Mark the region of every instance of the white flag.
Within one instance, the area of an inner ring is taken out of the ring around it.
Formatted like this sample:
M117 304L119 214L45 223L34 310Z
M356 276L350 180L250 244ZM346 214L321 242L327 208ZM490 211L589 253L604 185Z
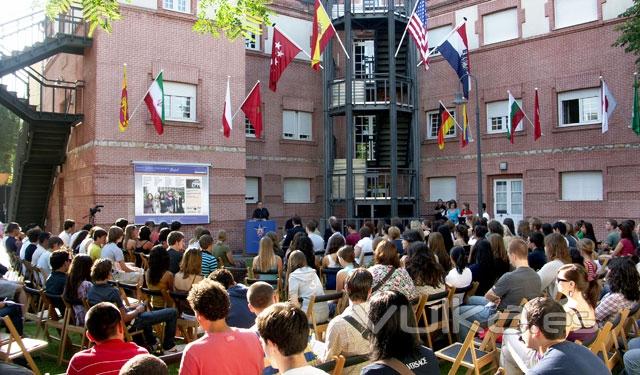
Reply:
M604 134L608 129L608 125L609 119L611 115L617 106L617 103L611 92L609 90L604 80L602 80L601 101L602 99L602 133Z

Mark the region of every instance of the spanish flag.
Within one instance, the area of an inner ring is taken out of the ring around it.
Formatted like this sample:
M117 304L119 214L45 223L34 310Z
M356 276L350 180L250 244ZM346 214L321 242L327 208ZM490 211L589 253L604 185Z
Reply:
M311 63L314 70L319 70L321 60L320 56L331 38L336 34L335 28L333 26L326 11L320 1L321 0L315 0L315 9L313 22L312 39Z
M129 124L128 101L127 85L126 70L126 64L124 64L123 69L124 69L122 85L120 107L119 124L119 131L123 132L127 130Z
M439 110L440 120L440 125L438 130L438 134L437 138L438 142L438 146L440 150L443 150L445 145L444 142L445 134L447 134L452 127L455 126L455 121L449 112L441 102L440 104Z

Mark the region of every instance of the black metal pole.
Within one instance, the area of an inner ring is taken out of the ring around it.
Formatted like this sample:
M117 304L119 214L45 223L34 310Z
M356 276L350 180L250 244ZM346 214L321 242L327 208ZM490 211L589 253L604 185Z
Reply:
M475 90L475 102L476 106L475 110L476 124L476 141L477 175L477 185L478 213L479 216L482 216L483 212L483 187L482 183L483 179L482 172L482 163L481 140L480 112L479 104L478 85L477 78L471 74L467 75L472 78L474 82Z

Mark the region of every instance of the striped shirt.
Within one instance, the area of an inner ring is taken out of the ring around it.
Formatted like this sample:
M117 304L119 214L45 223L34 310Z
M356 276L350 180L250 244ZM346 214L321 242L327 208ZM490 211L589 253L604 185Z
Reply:
M206 278L211 273L217 269L218 269L218 262L216 258L212 255L206 251L202 251L202 276Z
M67 374L72 375L91 374L99 375L118 374L120 370L128 360L139 354L148 354L147 350L131 342L126 343L118 339L113 339L97 344L93 347L77 353L72 357L67 370Z

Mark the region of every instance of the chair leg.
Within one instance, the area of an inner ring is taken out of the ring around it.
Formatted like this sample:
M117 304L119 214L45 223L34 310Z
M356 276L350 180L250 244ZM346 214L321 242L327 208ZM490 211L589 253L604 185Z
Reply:
M62 360L64 356L65 348L68 341L67 342L68 337L66 332L63 332L61 341L60 342L60 347L58 351L58 355L57 362L58 366L60 366L62 362Z

